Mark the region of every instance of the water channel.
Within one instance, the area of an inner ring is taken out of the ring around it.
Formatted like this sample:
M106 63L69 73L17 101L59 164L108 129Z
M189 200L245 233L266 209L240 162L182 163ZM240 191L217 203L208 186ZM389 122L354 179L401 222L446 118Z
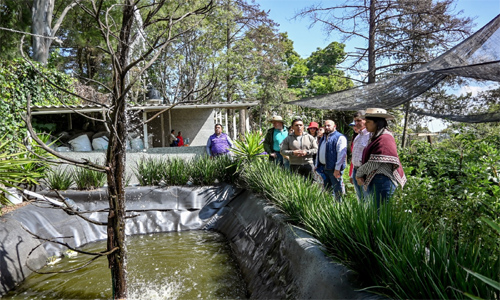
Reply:
M129 236L127 241L128 255L129 289L129 299L242 299L247 298L246 287L228 243L224 236L215 232L199 230ZM14 290L3 296L2 299L108 299L112 298L112 293L110 275L106 259L102 258L82 269L73 273L51 274L42 275L33 273L19 286ZM44 267L41 271L55 271L73 268L88 260L88 256L80 254L73 258L64 258L53 265ZM105 240L89 244L82 248L87 251L101 251L105 249Z

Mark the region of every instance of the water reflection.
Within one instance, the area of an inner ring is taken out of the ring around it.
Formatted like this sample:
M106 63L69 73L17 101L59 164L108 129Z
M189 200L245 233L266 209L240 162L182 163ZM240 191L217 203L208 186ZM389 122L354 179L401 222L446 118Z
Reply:
M246 298L246 289L226 239L218 233L203 231L180 232L132 236L128 237L128 247L129 299L239 299ZM49 274L45 275L33 274L15 290L1 298L10 299L107 299L112 298L110 272L107 266L107 260L104 258L77 272L66 274ZM64 258L55 265L46 267L42 271L51 271L68 269L75 267L89 258L79 254L76 258ZM105 248L105 241L90 244L83 249L90 251L99 251Z

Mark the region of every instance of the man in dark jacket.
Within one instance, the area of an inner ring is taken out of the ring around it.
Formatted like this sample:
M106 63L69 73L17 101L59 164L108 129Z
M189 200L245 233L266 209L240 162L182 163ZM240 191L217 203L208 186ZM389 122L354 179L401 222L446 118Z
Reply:
M344 193L344 185L342 179L342 173L346 166L347 145L347 141L346 137L337 131L335 124L332 120L325 120L325 133L319 143L315 166L318 173L322 173L325 188L332 189L337 200L339 200Z
M283 141L288 135L288 131L283 124L283 120L281 116L274 116L270 121L274 126L268 130L265 136L264 143L264 147L265 151L269 154L269 160L272 161L281 166L283 166L283 157L280 152L280 145Z

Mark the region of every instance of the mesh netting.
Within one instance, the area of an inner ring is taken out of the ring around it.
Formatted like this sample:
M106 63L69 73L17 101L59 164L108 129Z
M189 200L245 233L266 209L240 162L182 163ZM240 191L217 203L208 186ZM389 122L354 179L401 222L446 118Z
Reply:
M391 79L339 92L302 99L289 103L305 107L339 110L346 110L353 111L370 107L393 108L413 99L436 85L448 76L455 76L500 82L500 15L499 15L474 34L456 46L430 62L422 66L413 72ZM444 118L455 121L476 123L481 122L495 122L500 121L500 113L485 113L473 115L461 116L454 114L445 115L419 110L413 110L414 113L440 118Z

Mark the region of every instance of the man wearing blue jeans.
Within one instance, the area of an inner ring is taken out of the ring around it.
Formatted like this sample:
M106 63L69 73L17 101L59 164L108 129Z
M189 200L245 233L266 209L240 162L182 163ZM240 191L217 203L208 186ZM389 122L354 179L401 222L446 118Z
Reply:
M337 131L335 124L332 120L325 120L325 133L319 143L315 166L317 171L324 179L324 185L325 189L332 189L336 199L340 201L345 192L342 177L343 171L346 167L347 141L346 137Z

